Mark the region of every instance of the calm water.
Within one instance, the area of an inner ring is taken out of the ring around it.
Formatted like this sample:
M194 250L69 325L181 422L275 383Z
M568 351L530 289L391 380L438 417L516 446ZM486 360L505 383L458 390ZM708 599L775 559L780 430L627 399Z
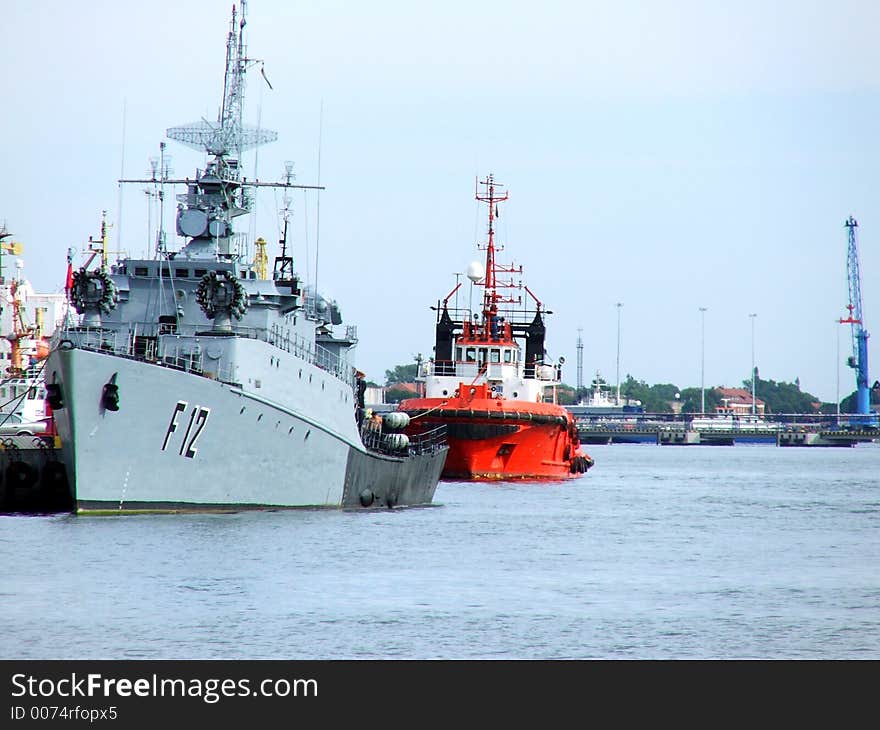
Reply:
M363 513L314 511L110 518L0 516L0 657L7 658L811 658L880 658L880 447L784 449L771 446L693 447L590 446L597 466L580 479L553 485L441 483L432 508Z

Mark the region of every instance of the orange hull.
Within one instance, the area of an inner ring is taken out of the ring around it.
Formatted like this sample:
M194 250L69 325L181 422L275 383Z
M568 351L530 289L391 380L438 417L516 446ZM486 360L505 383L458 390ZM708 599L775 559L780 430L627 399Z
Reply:
M460 398L445 399L429 398L404 400L399 407L424 427L425 423L446 425L449 449L442 477L448 479L481 480L562 480L580 475L592 466L593 460L581 451L573 418L564 408L550 404L475 397L467 400Z

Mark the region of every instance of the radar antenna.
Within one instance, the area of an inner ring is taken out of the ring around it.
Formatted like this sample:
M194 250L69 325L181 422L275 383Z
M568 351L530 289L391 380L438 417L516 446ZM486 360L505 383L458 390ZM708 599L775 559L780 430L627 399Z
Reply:
M244 41L244 29L246 25L246 0L241 1L241 19L237 21L236 9L234 5L227 43L223 101L216 124L205 120L167 129L167 137L199 151L203 150L216 157L222 158L228 156L240 161L242 152L276 140L278 132L243 125L243 108L246 71L262 61L247 58Z
M291 215L289 189L293 185L292 180L296 178L293 172L294 163L288 160L285 164L285 187L283 195L284 206L282 210L283 230L279 242L281 249L281 255L275 258L273 276L274 281L287 282L294 280L293 263L293 258L287 254L287 248L288 226Z

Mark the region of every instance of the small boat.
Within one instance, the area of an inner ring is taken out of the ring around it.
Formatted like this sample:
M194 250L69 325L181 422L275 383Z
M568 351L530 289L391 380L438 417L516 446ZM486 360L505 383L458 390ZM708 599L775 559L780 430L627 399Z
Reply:
M733 414L720 414L714 416L696 417L691 420L690 425L691 430L700 431L722 431L726 432L735 431L776 433L779 429L778 424L770 423L756 416Z
M0 304L0 335L6 342L3 359L9 361L0 380L0 435L32 436L37 434L52 436L55 432L51 410L46 401L45 386L42 375L43 365L49 351L49 340L44 334L45 328L44 313L48 307L33 307L33 322L29 322L26 310L26 301L34 295L30 284L22 275L24 264L21 259L16 259L16 274L8 279L2 275L2 261L0 261L0 301L9 304L8 311ZM6 252L19 255L23 247L18 243L10 244L2 240L9 236L4 226L0 230L0 257Z
M613 393L602 377L598 370L591 385L591 389L586 397L580 400L576 405L568 406L568 410L576 417L583 416L589 417L606 416L634 416L645 412L644 407L639 400L632 399Z
M424 396L402 401L397 408L409 418L411 428L431 424L446 425L449 450L442 475L446 479L481 480L559 480L583 474L593 465L593 459L582 451L574 418L556 399L564 358L555 363L546 361L544 307L527 286L513 280L522 275L522 268L496 262L495 223L500 204L509 198L491 174L478 184L475 198L489 207L485 267L476 261L469 266L468 279L483 290L481 316L449 302L462 286L458 283L437 308L436 339L433 358L420 364L418 380L424 384ZM522 295L510 296L512 290L525 291L529 298L524 302Z

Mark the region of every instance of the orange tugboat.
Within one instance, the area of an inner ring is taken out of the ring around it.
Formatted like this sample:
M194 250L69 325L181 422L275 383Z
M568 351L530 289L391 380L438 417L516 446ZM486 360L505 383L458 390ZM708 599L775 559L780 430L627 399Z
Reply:
M476 199L488 205L488 233L485 269L477 261L469 266L468 277L474 285L483 287L482 316L448 304L461 287L459 282L437 308L436 339L433 358L420 366L418 380L424 382L424 397L404 400L398 407L412 422L423 421L446 425L449 450L442 476L448 479L483 480L559 480L580 475L593 466L593 460L581 450L573 416L556 401L563 357L556 365L545 362L545 329L542 304L527 287L513 280L523 268L496 263L495 224L500 204L509 198L491 174L477 185ZM501 290L524 290L530 298L524 304L522 296L506 296Z

